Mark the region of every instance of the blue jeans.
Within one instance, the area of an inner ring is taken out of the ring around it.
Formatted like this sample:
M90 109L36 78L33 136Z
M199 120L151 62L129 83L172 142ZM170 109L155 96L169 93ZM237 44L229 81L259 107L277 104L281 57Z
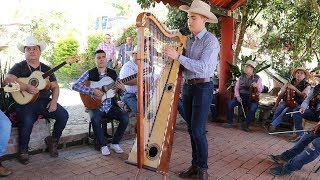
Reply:
M107 67L111 69L113 69L112 65L113 67L113 63L111 59L110 61L107 61Z
M104 134L104 132L101 126L102 124L102 118L106 117L112 119L119 121L119 124L116 131L113 136L112 140L112 144L119 144L120 141L127 127L129 122L129 118L127 113L123 111L122 110L121 108L113 105L108 112L108 113L103 112L98 109L93 110L89 110L89 113L93 129L95 136L98 140L100 147L106 146L107 144Z
M284 159L288 161L284 166L287 170L291 171L295 171L300 170L303 166L304 165L314 160L319 156L320 152L320 136L316 135L312 132L304 135L302 137L292 148L288 150L281 154L281 155Z
M275 111L274 116L273 116L271 125L275 127L276 127L282 123L286 116L286 114L287 112L296 111L300 109L300 105L296 106L293 110L291 108L287 107L286 106L285 101L281 101Z
M5 114L1 111L0 112L0 157L3 156L6 151L8 143L10 137L11 129L11 122Z
M252 102L248 99L250 98L245 98L241 97L244 108L247 106L249 108L247 112L246 113L246 121L248 124L253 121L255 117L255 113L258 107L258 103L256 102ZM232 124L233 123L234 111L234 107L237 106L242 110L242 108L240 102L238 102L236 98L234 98L230 100L228 104L227 115L227 119L228 123Z
M187 123L188 127L188 131L190 136L192 149L192 164L197 166L203 169L207 169L208 167L207 160L208 162L208 147L206 135L206 125L208 117L209 110L213 94L212 95L213 89L213 82L207 82L207 83L188 85L185 84L183 87L183 94L182 92L184 110L185 114L185 119Z
M293 118L294 124L296 130L303 130L302 123L303 118L308 120L315 121L319 121L319 117L320 113L310 109L306 109L303 114L297 113L293 114ZM305 133L301 132L298 132L297 135L299 136L301 136Z
M179 98L178 105L178 111L182 118L185 119L185 114L184 110L183 103L182 99Z
M137 97L135 93L125 93L121 98L121 99L124 103L128 105L132 112L134 112L136 115L137 111Z
M59 104L57 104L57 108L56 111L49 113L46 108L51 99L39 99L35 102L30 104L24 105L17 105L16 110L19 121L20 120L18 128L19 128L19 142L20 150L26 151L28 150L28 146L30 139L30 134L31 134L34 122L36 121L39 115L43 115L45 117L43 118L47 118L55 119L54 127L53 130L52 134L53 138L55 138L59 140L68 120L69 116L67 111Z

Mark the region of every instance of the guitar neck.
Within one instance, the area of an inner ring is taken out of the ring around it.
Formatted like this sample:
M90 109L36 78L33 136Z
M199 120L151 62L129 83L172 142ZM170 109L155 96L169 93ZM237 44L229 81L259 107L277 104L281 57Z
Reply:
M62 67L66 64L67 64L65 60L64 62L63 62L55 67L44 73L42 76L44 79L48 77L49 76Z
M120 79L120 81L124 83L124 84L129 81L133 79L137 78L137 73L134 74L129 76L123 79ZM105 92L106 92L114 87L115 83L114 81L113 83L106 85L102 86L102 90Z

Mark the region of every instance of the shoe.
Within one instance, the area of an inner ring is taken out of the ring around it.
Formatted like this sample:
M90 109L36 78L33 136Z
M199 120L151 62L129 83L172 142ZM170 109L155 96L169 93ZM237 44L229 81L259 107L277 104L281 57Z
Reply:
M209 174L208 176L207 169L199 169L198 174L198 179L201 180L208 180Z
M110 149L111 149L115 152L119 154L123 153L124 152L119 145L120 144L111 144Z
M232 124L228 123L224 123L222 126L222 127L227 128L232 128L234 126Z
M28 164L29 162L29 156L27 151L21 151L18 157L18 161L23 164Z
M102 148L101 146L101 151L102 155L106 156L110 155L110 150L109 152L108 146L103 146Z
M271 172L269 173L275 176L281 176L290 175L292 172L288 170L285 169L284 166L280 166L272 168L271 168L269 172Z
M198 178L199 176L199 170L200 170L197 166L193 165L192 164L189 168L179 173L178 176L181 178Z
M6 168L0 164L0 177L5 177L10 175L11 173L12 175L12 171L7 168Z
M301 138L301 136L295 136L291 138L290 137L289 142L298 142Z
M251 130L250 128L249 130L248 123L247 122L243 122L241 125L241 129L246 132L250 132Z
M269 157L275 162L279 164L283 164L287 162L281 155L270 155Z
M271 125L269 125L268 129L267 129L269 133L272 133L276 131L276 127Z
M58 157L59 153L58 155L57 147L58 145L58 141L57 139L52 137L53 136L49 136L45 138L45 143L47 144L49 152L51 157Z

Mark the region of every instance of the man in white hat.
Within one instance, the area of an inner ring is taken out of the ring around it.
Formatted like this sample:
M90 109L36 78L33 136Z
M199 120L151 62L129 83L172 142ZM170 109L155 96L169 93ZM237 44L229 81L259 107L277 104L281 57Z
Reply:
M5 114L1 111L0 112L0 177L2 177L10 175L12 173L11 170L10 170L2 165L2 160L3 162L2 156L5 154L10 136L11 130L11 122ZM1 46L0 44L0 51L2 51L6 46Z
M46 43L42 41L40 42L35 38L31 36L28 36L23 43L18 43L17 48L23 53L25 53L25 60L15 64L9 71L5 79L5 83L19 82L21 91L25 91L31 94L39 95L35 102L23 105L17 105L16 109L17 115L20 121L19 126L19 161L24 164L29 163L28 146L33 125L39 115L56 120L53 129L52 136L45 137L45 141L48 146L49 152L52 157L57 157L58 153L57 148L58 142L65 127L69 116L67 111L62 106L57 103L59 95L59 86L54 74L49 75L50 87L47 91L46 89L39 91L34 85L22 83L18 78L28 78L32 72L37 71L46 72L50 70L51 68L40 61L41 52L45 49Z
M207 171L208 167L208 147L205 129L207 121L209 109L213 94L213 78L217 63L217 59L220 49L220 45L216 37L205 28L205 22L217 23L218 21L216 16L210 11L211 6L202 1L198 0L194 0L190 6L183 5L178 8L188 13L188 26L192 34L188 36L185 55L180 55L174 48L168 47L165 48L163 53L174 60L178 60L184 68L183 74L185 81L183 88L182 96L184 108L185 118L187 122L192 148L192 165L187 169L179 174L179 177L184 178L191 178L208 179L208 175Z
M256 63L250 60L246 62L244 72L239 78L236 83L234 90L234 98L229 101L227 111L227 123L223 124L223 127L227 128L231 128L233 123L234 111L234 107L237 106L243 111L245 111L246 107L248 108L247 112L243 112L245 115L245 121L243 121L241 127L243 131L250 132L249 125L253 121L255 117L255 113L258 107L258 101L259 101L257 96L261 93L263 89L262 80L259 76L255 74L255 72ZM251 91L256 88L256 92Z

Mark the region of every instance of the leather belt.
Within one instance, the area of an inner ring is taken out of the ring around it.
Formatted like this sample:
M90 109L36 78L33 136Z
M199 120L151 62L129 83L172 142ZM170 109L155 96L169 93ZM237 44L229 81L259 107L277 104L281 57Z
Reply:
M200 84L208 82L213 81L214 78L212 77L208 77L210 78L197 78L185 80L185 84L190 85L196 84Z

